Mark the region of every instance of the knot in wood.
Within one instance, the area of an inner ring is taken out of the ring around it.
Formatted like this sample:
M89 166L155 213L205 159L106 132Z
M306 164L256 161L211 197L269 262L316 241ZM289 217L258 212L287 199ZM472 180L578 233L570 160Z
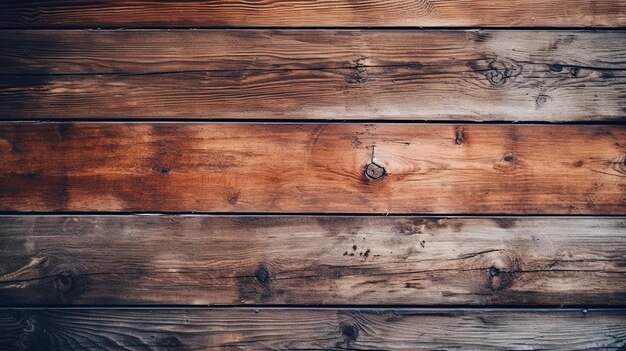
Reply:
M270 274L266 267L260 266L256 271L254 275L256 280L261 284L265 286L269 284L270 280Z
M365 169L365 173L368 178L373 179L379 179L386 175L386 171L385 168L373 162L367 165Z
M488 271L488 287L493 291L501 291L507 288L512 284L518 273L516 270L509 270L505 271L494 266L491 266Z
M496 267L495 266L491 266L489 269L489 273L491 277L495 277L499 275L501 271Z
M509 79L513 78L516 74L514 68L508 67L505 63L497 61L493 61L489 63L489 68L485 74L487 79L492 85L496 85L500 86L506 84Z
M515 158L514 154L510 153L508 153L503 156L503 160L506 162L511 162L515 160Z
M355 326L351 324L344 324L340 326L341 332L341 333L345 340L347 344L356 340L358 336L358 328Z
M563 69L563 65L556 63L549 65L549 70L553 72L561 72Z
M71 273L66 271L58 274L55 283L56 288L59 292L66 293L70 290L73 284L73 278Z

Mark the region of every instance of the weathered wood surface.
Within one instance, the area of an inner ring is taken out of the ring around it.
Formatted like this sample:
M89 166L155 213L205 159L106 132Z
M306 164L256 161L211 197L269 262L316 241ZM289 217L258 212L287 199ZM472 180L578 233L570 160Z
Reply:
M622 126L583 126L400 124L168 123L45 123L5 122L0 124L0 211L95 211L328 213L487 214L626 214L626 129Z
M228 31L23 31L0 31L0 38L3 48L0 52L0 119L61 118L137 118L370 119L542 121L584 121L623 120L626 112L626 35L620 31L363 31L313 30L285 31L246 30Z
M0 243L3 253L0 263L0 299L3 305L147 305L170 304L194 305L233 304L316 304L489 305L621 305L626 299L626 221L622 218L479 218L360 217L188 216L2 216L0 220Z
M4 0L0 5L0 27L184 27L235 26L318 27L322 26L339 27L349 26L366 27L401 26L488 26L511 27L546 26L585 27L626 26L626 4L618 0L393 0L353 1L347 0L289 1L269 1L253 2L242 0L198 1L186 1L112 0L86 1L72 0L56 1Z
M210 349L245 350L283 350L288 349L311 350L444 350L461 349L484 350L622 350L626 344L626 313L621 310L489 310L413 309L382 310L326 309L321 310L307 309L168 309L136 310L122 309L102 310L92 309L13 310L7 309L0 310L0 348L16 350L204 350Z

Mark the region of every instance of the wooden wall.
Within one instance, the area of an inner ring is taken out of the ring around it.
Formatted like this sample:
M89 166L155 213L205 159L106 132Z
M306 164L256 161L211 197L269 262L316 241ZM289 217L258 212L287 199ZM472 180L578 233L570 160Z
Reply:
M607 0L410 0L137 1L22 1L0 2L0 350L344 350L623 350L626 346L626 17L626 2Z

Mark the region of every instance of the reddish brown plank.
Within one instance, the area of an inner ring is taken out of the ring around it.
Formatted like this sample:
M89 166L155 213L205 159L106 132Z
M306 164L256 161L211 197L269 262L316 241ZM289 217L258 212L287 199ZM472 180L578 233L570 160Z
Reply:
M329 30L269 31L262 30L210 31L1 31L0 119L61 118L112 118L327 119L387 119L509 121L590 121L623 120L626 109L626 37L619 31L588 32L552 31L344 31Z
M587 27L626 26L626 6L623 1L607 0L393 0L354 1L340 0L298 1L293 0L253 2L242 0L200 1L101 0L93 1L66 0L62 1L6 0L0 4L0 27L156 27L265 26L288 27L353 26L366 27L401 26L488 26L511 27L546 26Z
M32 350L91 350L96 349L153 350L199 350L216 349L239 350L342 350L347 349L370 350L450 350L454 349L509 350L621 350L626 343L626 316L624 310L516 310L399 309L395 310L363 309L162 309L142 310L89 308L85 309L19 310L0 310L0 347L7 349Z
M488 214L626 214L626 128L619 126L581 126L377 124L317 124L139 123L5 123L0 124L0 180L0 209L4 211L134 211L271 212Z
M621 305L626 298L626 220L622 218L457 218L300 216L296 217L257 216L43 216L0 216L0 245L4 252L0 261L0 299L3 305L137 305L292 304L511 305Z

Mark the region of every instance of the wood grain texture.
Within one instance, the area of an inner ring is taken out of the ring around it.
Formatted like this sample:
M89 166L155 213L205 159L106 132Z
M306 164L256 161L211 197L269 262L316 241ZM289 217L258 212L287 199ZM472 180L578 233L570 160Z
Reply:
M0 299L3 305L147 305L170 304L195 305L267 304L500 305L621 305L626 299L626 221L622 218L457 218L300 216L296 217L254 216L6 216L0 217L0 245L4 252L0 262Z
M294 31L237 30L231 31L38 31L7 30L0 32L0 54L0 119L110 118L329 119L381 119L511 121L622 121L626 112L626 36L620 31L374 31L302 30Z
M5 122L0 124L0 211L86 211L338 213L525 214L626 214L626 129L622 126L576 126L403 124L165 123L39 123Z
M407 309L388 310L318 309L176 309L133 310L125 309L101 310L95 309L9 310L0 310L0 347L13 350L205 350L209 349L240 350L284 350L288 349L311 350L440 350L470 349L475 350L620 350L626 345L626 313L622 310L551 310L493 310Z
M392 0L352 1L348 0L286 1L265 1L253 2L242 0L198 1L103 0L93 1L66 0L61 1L5 0L0 5L0 27L54 27L58 28L75 27L230 27L253 26L300 27L304 26L315 27L325 26L336 27L354 26L363 27L404 26L497 26L501 27L546 26L585 27L626 26L626 6L623 1L607 0Z

